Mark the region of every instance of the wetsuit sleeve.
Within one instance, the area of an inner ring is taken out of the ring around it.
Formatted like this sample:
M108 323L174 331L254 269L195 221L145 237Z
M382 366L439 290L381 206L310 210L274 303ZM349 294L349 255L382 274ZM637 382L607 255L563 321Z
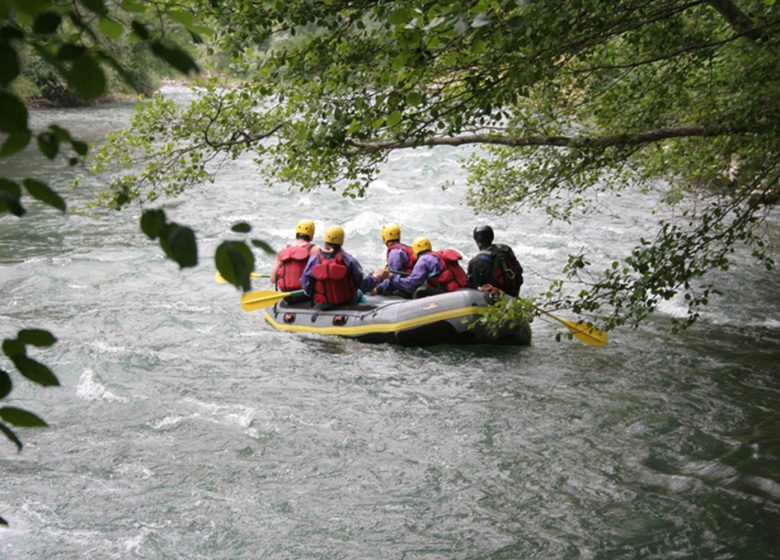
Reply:
M442 271L437 258L425 255L418 259L410 275L406 277L402 277L398 275L394 275L390 277L391 285L404 292L411 293L425 282L431 274L436 275Z
M358 261L350 255L345 254L344 259L357 286L365 293L372 291L378 282L373 275L364 275L362 268Z
M392 271L403 271L407 267L408 261L408 256L404 250L398 249L392 249L389 253L387 260L388 267Z
M317 261L317 256L311 256L308 261L305 267L300 279L302 288L307 296L312 297L313 291L313 282L312 269Z
M377 289L379 294L384 294L388 292L391 288L391 286L390 279L386 279L379 283L377 287Z
M474 256L469 262L468 269L468 281L467 286L470 288L477 289L481 286L490 282L492 260L481 254Z

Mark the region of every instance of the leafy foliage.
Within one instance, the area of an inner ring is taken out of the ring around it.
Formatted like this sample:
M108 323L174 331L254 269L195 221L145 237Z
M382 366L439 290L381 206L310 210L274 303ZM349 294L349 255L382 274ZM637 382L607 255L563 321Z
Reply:
M146 47L150 53L182 73L197 72L198 68L189 54L170 40L166 22L175 21L195 37L210 31L198 26L181 9L166 2L142 4L126 0L119 5L98 0L55 2L51 0L0 0L0 161L27 148L35 137L37 149L51 161L62 155L70 166L78 163L89 153L87 144L72 137L68 131L54 124L41 131L34 131L30 128L28 111L19 94L19 83L30 69L61 81L83 102L96 99L105 93L109 75L114 72L135 89L140 89L132 73L116 58L116 41L127 34L129 40ZM28 355L28 346L49 347L57 341L53 334L43 329L21 329L15 338L6 338L2 344L3 353L20 375L41 386L57 386L60 382L49 367ZM0 176L0 217L8 213L20 218L26 214L25 194L61 212L68 210L65 200L47 184L33 177L21 178ZM193 266L198 262L194 234L191 229L172 222L167 223L162 213L162 227L155 231L165 252L181 266ZM34 413L14 406L1 406L0 411L0 432L20 450L24 444L11 427L44 427L47 423ZM0 399L6 399L14 389L11 373L0 368ZM155 23L152 29L135 19L145 14ZM8 525L1 516L0 525Z
M146 165L140 173L119 177L104 200L127 202L122 189L133 184L131 196L145 202L211 179L221 164L248 152L256 157L269 181L287 180L305 189L330 188L352 198L364 194L392 150L437 145L480 146L468 154L469 201L476 210L512 214L531 206L543 208L552 219L572 220L577 212L587 211L601 193L640 188L660 192L659 229L604 272L568 266L546 294L544 305L592 314L603 327L639 323L663 300L682 293L689 306L689 317L677 326L693 323L715 288L702 282L708 270L728 267L730 251L737 243L747 243L767 266L774 266L759 227L780 193L780 79L779 64L780 6L772 1L750 1L739 5L730 0L588 0L574 2L487 0L465 3L453 0L369 2L233 2L233 10L214 10L210 2L194 0L193 6L219 30L214 48L232 54L231 72L245 79L235 88L215 79L203 82L199 97L187 108L157 96L136 115L131 128L116 135L97 157L97 168L134 161Z

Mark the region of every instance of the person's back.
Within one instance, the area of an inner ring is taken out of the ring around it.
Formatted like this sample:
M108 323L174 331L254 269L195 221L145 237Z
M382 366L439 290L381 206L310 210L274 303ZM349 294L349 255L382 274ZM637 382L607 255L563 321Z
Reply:
M386 247L386 262L388 267L391 272L409 274L413 270L416 259L416 256L412 247L401 243L401 228L396 224L386 224L382 229L382 240Z
M373 275L364 275L362 269L357 259L342 249L344 238L344 230L339 226L330 226L325 233L325 248L317 254L310 257L301 277L301 283L305 294L313 299L315 303L325 308L356 302L363 300L363 292L371 291L376 285L378 281Z
M494 235L491 226L477 226L474 231L474 238L480 251L477 255L470 260L468 267L468 288L479 289L487 285L498 288L511 296L517 297L523 282L523 270L512 249L507 244L493 244Z
M421 297L454 290L465 286L466 274L457 262L462 257L456 251L449 249L443 251L433 252L430 241L425 237L415 239L412 246L416 256L416 262L412 271L408 276L394 274L386 281L392 287L412 297Z
M275 263L269 278L279 291L293 291L301 289L300 278L310 257L319 253L319 247L311 241L315 230L314 223L310 220L300 220L296 226L296 238L293 244L288 245L277 253Z

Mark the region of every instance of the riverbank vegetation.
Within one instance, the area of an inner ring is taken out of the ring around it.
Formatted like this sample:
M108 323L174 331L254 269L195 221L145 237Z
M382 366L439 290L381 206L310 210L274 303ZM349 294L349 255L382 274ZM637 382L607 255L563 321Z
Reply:
M693 323L718 288L706 278L709 270L728 270L736 244L746 244L767 268L774 265L762 228L780 193L780 8L773 0L588 0L573 2L486 0L463 2L454 0L374 2L231 2L229 10L208 1L191 0L190 6L219 30L211 48L230 55L232 73L244 78L238 87L225 88L219 78L202 82L201 96L186 108L158 95L137 114L130 129L114 136L98 155L97 168L104 171L113 163L136 163L128 173L118 174L103 201L118 208L136 199L146 203L211 179L219 163L250 153L267 179L292 183L304 190L328 188L356 198L366 193L391 151L438 146L476 146L466 158L470 187L469 201L477 211L514 215L531 205L545 209L552 220L576 221L578 212L590 210L600 194L638 187L660 192L659 221L628 255L617 255L606 269L594 269L587 252L573 254L545 296L545 306L586 314L604 328L641 323L662 301L681 296L688 308L688 316L675 322L676 329ZM225 278L245 286L247 266L237 276L229 268L241 259L239 254L217 263Z

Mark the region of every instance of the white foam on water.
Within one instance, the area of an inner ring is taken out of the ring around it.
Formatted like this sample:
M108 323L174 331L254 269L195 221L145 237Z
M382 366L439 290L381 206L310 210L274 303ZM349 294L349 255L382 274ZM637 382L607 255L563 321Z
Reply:
M377 231L381 224L385 222L386 218L383 214L373 211L366 211L359 214L344 224L344 228L347 235L358 233L359 234L369 234Z
M96 340L89 343L89 347L90 346L95 349L98 353L103 354L122 354L127 352L129 350L125 347L121 346L115 346L101 340Z
M119 396L109 391L98 379L94 371L90 369L87 369L81 374L76 391L77 396L85 400L92 401L100 400L110 402L127 402L127 398Z

